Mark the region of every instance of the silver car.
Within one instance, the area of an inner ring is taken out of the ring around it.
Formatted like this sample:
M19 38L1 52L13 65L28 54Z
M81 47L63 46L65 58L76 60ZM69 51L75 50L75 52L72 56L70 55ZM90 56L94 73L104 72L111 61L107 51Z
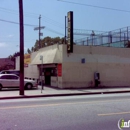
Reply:
M3 88L19 87L20 85L20 80L19 76L18 76L14 74L0 74L0 90ZM24 79L24 88L26 89L30 89L34 87L37 87L37 82L33 80Z

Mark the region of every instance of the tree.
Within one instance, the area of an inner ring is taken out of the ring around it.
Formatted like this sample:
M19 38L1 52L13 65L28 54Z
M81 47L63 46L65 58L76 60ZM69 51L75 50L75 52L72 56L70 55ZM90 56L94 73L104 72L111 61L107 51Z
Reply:
M28 48L27 50L28 54L31 54L31 50Z
M15 57L20 56L20 52L16 52L12 55L9 55L8 58L9 58L13 61L15 61Z
M41 39L40 44L41 44L41 48L55 44L58 44L56 43L61 44L67 44L68 41L66 39L66 42L64 37L61 37L63 38L57 37L52 38L48 36L43 39ZM32 47L31 51L34 52L34 51L38 51L39 49L39 42L40 41L36 40L34 47ZM74 45L76 44L75 42Z
M60 44L64 44L62 42L64 38L57 37L53 38L52 38L48 36L43 39L41 39L40 43L42 48L48 46L59 43ZM39 48L39 42L37 39L33 48L33 51L37 51Z
M34 51L37 51L39 48L39 41L37 39L34 46Z
M32 53L34 51L34 47L32 47L31 50Z

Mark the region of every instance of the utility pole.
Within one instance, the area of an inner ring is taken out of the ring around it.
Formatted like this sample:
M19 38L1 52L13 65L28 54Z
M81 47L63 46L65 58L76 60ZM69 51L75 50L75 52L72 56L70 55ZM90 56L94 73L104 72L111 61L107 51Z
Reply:
M21 0L19 0L19 14L20 28L20 88L19 95L24 95L24 31L23 16L23 1Z
M43 36L43 33L41 33L41 29L44 29L45 27L46 26L41 26L41 14L39 17L39 27L35 27L34 30L39 30L39 50L41 47L41 40L40 36Z
M39 48L40 50L41 46L40 40L42 39L40 39L41 33L40 29L41 31L40 26L41 28L41 14L39 17Z
M43 86L43 70L42 72L43 68L43 56L41 54L40 58L41 62L41 77L40 75L41 79L40 78L41 82L41 94L43 89L44 89Z
M39 17L39 27L35 27L34 30L39 30L39 50L42 46L41 45L41 40L40 36L43 36L43 33L41 33L41 29L44 29L45 27L46 26L41 26L41 14ZM40 78L41 84L41 92L42 94L43 84L42 80L43 76L42 74L43 72L43 56L40 56L40 60L42 61L41 65L40 69L41 67L40 72L41 70L40 74L41 80Z

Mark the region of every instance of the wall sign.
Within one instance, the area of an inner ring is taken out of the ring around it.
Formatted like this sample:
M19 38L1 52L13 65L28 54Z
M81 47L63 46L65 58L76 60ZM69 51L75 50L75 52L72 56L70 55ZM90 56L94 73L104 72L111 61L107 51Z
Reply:
M68 27L68 38L67 47L67 51L68 53L72 53L73 51L73 13L71 10L70 13L69 11L67 15Z
M57 68L58 72L58 76L61 77L62 75L62 64L58 64Z

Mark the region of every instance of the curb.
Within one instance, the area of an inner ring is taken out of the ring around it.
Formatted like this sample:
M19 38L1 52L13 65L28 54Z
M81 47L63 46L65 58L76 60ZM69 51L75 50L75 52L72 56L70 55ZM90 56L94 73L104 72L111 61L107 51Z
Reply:
M46 97L52 97L65 96L73 96L86 95L102 94L110 94L114 93L112 94L117 93L130 93L130 90L126 91L118 91L104 92L98 92L84 93L74 93L60 94L55 94L41 95L35 95L27 96L29 95L18 96L4 97L0 97L0 100L9 99L16 99L29 98L33 98Z

